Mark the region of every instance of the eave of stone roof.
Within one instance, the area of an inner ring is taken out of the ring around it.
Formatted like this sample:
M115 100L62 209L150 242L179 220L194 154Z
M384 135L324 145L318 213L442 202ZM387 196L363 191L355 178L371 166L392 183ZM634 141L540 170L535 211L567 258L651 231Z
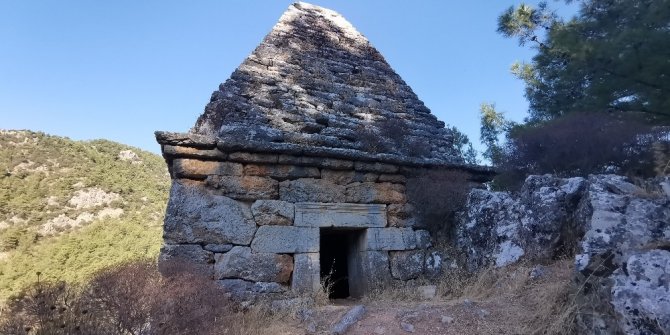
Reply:
M437 159L410 157L392 154L380 153L375 154L338 148L302 146L290 143L255 142L244 143L240 142L231 143L214 136L190 133L181 133L158 131L154 133L158 143L162 145L181 146L208 150L216 148L223 152L242 152L284 154L296 156L330 158L364 162L393 164L399 166L421 168L439 168L464 170L472 174L473 180L483 182L490 181L496 173L491 167L461 163L450 163Z
M210 101L191 132L195 134L218 137L218 146L256 151L303 153L322 155L339 153L371 160L381 157L407 162L422 161L445 165L462 165L462 158L454 151L452 134L430 111L363 35L340 15L333 11L305 3L294 3L282 16L279 21L263 41L220 88L213 93Z

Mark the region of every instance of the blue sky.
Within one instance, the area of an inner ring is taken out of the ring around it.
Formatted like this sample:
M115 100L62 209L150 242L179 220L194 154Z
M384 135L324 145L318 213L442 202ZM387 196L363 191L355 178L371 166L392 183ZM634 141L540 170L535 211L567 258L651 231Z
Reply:
M154 130L187 131L201 113L211 94L258 44L292 1L205 1L138 1L134 0L94 1L77 0L61 1L0 0L0 128L38 130L75 139L105 138L156 152L160 150L153 137ZM446 1L357 1L315 0L310 2L338 11L363 33L413 89L439 119L457 127L478 144L479 134L478 107L483 102L493 102L511 119L519 121L526 115L527 103L523 95L523 84L510 74L509 67L516 60L529 60L533 53L530 49L519 47L515 40L505 39L495 32L497 16L516 1L510 0ZM562 13L571 13L574 9L562 7Z

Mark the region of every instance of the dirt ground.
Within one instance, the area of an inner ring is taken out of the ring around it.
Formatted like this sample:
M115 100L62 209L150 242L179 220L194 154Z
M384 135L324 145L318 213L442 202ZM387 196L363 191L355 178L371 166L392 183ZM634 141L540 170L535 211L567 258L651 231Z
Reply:
M532 278L529 274L533 267L521 265L500 270L493 270L485 273L466 284L458 290L458 296L448 296L441 287L438 291L439 295L428 301L423 301L412 295L382 294L372 299L356 300L337 300L315 308L310 327L309 321L300 321L298 317L286 317L268 324L260 334L328 334L332 326L339 321L346 312L355 305L363 304L367 310L361 320L350 327L346 334L353 335L442 334L568 334L572 332L567 326L570 315L566 311L574 304L571 285L572 271L572 261L558 261L543 267L543 274L537 278Z

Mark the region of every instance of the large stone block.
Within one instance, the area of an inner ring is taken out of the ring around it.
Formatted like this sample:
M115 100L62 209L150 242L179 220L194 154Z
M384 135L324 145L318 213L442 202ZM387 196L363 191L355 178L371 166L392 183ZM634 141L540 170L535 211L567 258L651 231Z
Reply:
M392 279L389 264L389 256L387 251L363 251L359 253L360 264L361 276L360 278L364 281L363 286L359 288L365 292L369 292L372 288L387 285Z
M389 226L394 227L417 227L416 211L415 207L409 203L404 204L391 204L387 206L387 217Z
M280 255L272 253L260 253L252 252L252 248L237 246L226 253L216 255L214 269L216 279L236 278L254 281L285 283L289 281L293 268L293 261L291 256L287 255Z
M416 249L416 236L414 231L410 228L368 228L364 234L362 250L384 250L389 251L394 250L398 251Z
M394 278L401 280L417 279L422 273L424 268L424 250L413 250L411 251L400 251L390 252L390 263L391 273Z
M295 226L314 227L349 227L354 228L385 227L387 223L386 218L386 206L377 204L362 204L340 203L336 204L328 203L295 203L296 213Z
M288 226L293 224L294 218L294 204L288 202L277 200L258 200L251 205L251 210L257 225L281 225Z
M180 245L166 244L162 246L158 260L158 266L160 271L164 273L169 273L174 270L178 270L185 266L193 267L194 270L203 274L208 277L211 277L213 273L213 253L205 250L199 245Z
M319 229L315 228L286 226L260 226L251 244L251 248L256 252L283 253L298 253L319 252Z
M275 199L278 197L278 182L270 178L263 177L249 176L238 177L236 176L209 176L206 180L207 185L216 189L223 195L232 198L242 200Z
M341 170L323 169L321 172L321 178L332 182L341 185L346 185L355 182L375 182L379 179L379 174L370 172L365 172L350 170Z
M182 146L162 145L162 151L163 155L168 157L189 158L194 158L214 160L222 160L226 159L227 155L219 150L217 149L207 149L188 147Z
M371 203L398 204L405 203L407 200L405 194L405 187L399 184L385 183L377 183L366 182L362 183L353 183L346 186L346 202L359 203Z
M241 176L243 172L243 166L238 163L223 162L182 158L173 160L172 170L177 178L182 178L203 179L211 175Z
M302 202L345 202L345 187L325 180L315 179L296 179L298 180L284 181L279 184L279 194L280 200L288 201L293 203Z
M291 285L293 291L301 293L310 292L316 292L321 290L320 275L320 258L319 253L299 253L294 255L294 270Z
M244 174L250 176L258 176L271 177L275 179L282 180L304 178L320 178L320 172L318 168L292 165L267 165L249 164L244 167Z
M226 197L212 194L199 186L180 181L173 181L164 222L164 241L168 244L228 244L249 245L257 229L250 210L247 205Z

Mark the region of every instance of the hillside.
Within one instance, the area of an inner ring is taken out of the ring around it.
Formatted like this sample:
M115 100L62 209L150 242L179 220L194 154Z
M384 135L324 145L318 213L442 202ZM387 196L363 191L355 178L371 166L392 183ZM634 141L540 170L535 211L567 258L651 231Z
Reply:
M36 279L39 271L40 279L61 280L77 282L85 279L97 270L130 259L156 257L161 243L161 226L169 185L169 177L161 156L107 140L81 141L29 131L0 130L0 300L5 299Z

